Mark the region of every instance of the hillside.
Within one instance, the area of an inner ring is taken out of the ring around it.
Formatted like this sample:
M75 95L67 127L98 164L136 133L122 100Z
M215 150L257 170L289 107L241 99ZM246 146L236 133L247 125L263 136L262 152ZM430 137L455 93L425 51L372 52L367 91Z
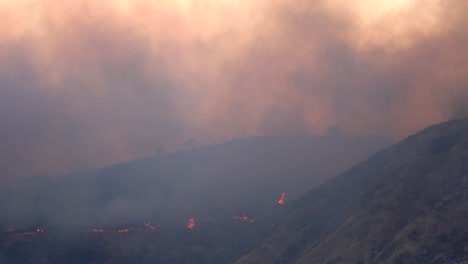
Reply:
M254 263L468 263L468 227L466 223L468 216L468 120L464 119L444 123L430 127L373 156L322 185L313 189L304 196L288 206L287 211L264 239L247 254L238 259L237 264Z
M93 171L72 174L54 179L33 178L19 182L16 186L0 191L0 210L5 213L0 215L0 242L0 262L18 263L114 263L218 263L233 259L251 246L278 215L283 213L284 206L271 211L283 192L287 193L286 203L327 179L389 144L389 140L381 137L351 136L336 132L327 136L257 137L234 140L224 144L210 146L119 164ZM187 228L191 217L197 225L192 229ZM148 227L144 223L151 223L154 229Z

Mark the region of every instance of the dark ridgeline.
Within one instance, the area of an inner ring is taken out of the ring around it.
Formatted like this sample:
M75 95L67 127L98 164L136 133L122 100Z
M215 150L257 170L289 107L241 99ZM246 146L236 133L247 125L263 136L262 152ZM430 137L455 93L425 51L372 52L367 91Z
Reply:
M468 119L451 121L430 127L377 154L312 190L288 206L287 211L264 239L247 254L238 259L237 264L255 263L468 263Z
M231 262L257 242L270 227L276 218L284 213L286 206L276 205L282 193L286 192L285 205L314 186L343 171L378 150L390 144L389 140L381 137L346 135L335 129L325 136L257 137L236 140L223 144L204 147L112 166L94 171L73 174L55 179L33 178L19 182L16 186L0 191L0 229L0 253L0 263L222 263ZM195 221L195 226L192 230L186 227L191 216ZM150 220L157 230L150 230L143 224ZM43 228L46 232L35 232L39 228Z

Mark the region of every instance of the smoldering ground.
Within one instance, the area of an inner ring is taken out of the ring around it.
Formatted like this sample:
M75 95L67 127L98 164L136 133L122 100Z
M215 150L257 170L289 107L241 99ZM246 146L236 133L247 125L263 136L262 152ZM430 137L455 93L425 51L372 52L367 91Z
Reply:
M250 218L261 218L276 206L282 192L287 193L286 205L311 188L335 175L391 143L388 139L374 136L352 136L344 134L335 129L327 136L290 136L256 137L234 140L227 143L197 148L157 157L137 160L91 171L71 174L54 179L43 177L34 177L20 181L15 185L8 188L0 187L0 230L12 227L18 230L30 230L40 227L50 231L106 229L115 231L123 226L137 226L149 221L162 226L163 230L185 230L189 218L195 217L201 226L209 224L206 219L226 224L237 216L246 215Z

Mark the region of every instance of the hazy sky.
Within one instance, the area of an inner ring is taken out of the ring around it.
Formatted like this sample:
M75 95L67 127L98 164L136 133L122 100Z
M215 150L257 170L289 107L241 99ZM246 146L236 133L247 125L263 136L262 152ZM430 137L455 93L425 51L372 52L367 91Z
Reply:
M351 133L382 134L398 139L431 124L467 113L468 80L468 31L464 17L468 11L468 2L459 0L294 0L70 0L0 0L0 166L7 176L41 173L59 173L81 168L93 167L153 154L163 145L167 152L182 147L185 142L214 143L237 137L253 135L324 133L328 127L336 125Z

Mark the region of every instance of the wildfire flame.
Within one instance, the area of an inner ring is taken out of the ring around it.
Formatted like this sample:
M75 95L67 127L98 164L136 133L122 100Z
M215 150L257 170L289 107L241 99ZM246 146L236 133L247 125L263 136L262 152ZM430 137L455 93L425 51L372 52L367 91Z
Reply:
M286 194L284 191L281 195L280 201L279 199L278 202L279 205L283 205L284 203L284 201Z
M145 223L146 231L154 231L156 230L156 226L152 225L150 221L149 221Z
M21 233L24 235L35 235L40 233L44 233L44 229L42 228L38 228L32 232L27 232Z
M148 221L144 223L144 228L142 227L130 227L124 226L118 229L114 230L107 230L100 228L96 228L85 230L83 231L89 232L100 233L107 232L126 233L130 232L131 231L154 231L156 230L156 226L151 223L151 221Z
M117 233L126 233L133 230L136 230L140 231L142 229L136 228L130 228L124 227L122 228L117 230Z
M192 229L195 227L195 220L193 216L192 218L190 218L188 223L187 228Z
M251 219L249 218L244 214L241 215L243 216L237 216L233 217L233 219L238 220L245 221L251 223L255 221L255 219Z
M86 232L101 233L127 233L131 231L136 232L146 231L147 232L152 231L156 231L157 227L151 221L143 222L143 225L139 225L135 227L122 226L121 228L117 229L110 229L94 228L90 226L89 229L83 229L82 231ZM5 231L3 232L10 233L9 236L28 235L36 235L45 232L44 228L40 227L31 231L26 232L22 231L16 231L12 225L3 230ZM255 222L255 218L250 218L244 213L241 215L232 217L232 219L245 222L251 223ZM196 225L194 216L188 219L187 229L194 229ZM281 198L277 203L283 206L286 193L282 193ZM217 220L210 216L205 218L205 222L213 222ZM226 220L230 218L225 216L226 217L222 218ZM157 225L158 227L162 227L162 225Z

